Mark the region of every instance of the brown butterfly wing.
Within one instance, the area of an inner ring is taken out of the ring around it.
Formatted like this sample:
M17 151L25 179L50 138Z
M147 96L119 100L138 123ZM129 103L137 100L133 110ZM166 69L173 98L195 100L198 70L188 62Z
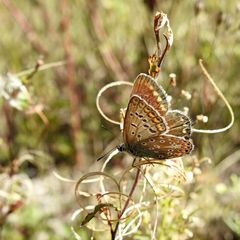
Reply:
M129 102L128 107L126 111L124 122L123 138L126 149L131 152L131 145L144 139L147 139L153 136L157 136L167 131L166 127L165 122L161 116L150 106L146 102L146 101L142 99L138 96L132 96Z
M191 122L190 118L180 111L176 110L174 110L166 113L166 114L164 117L167 123L168 129L167 134L176 136L183 137L186 139L189 139L191 135Z
M130 149L132 154L139 157L147 157L157 159L169 159L184 156L182 155L188 154L192 151L194 146L191 140L186 140L182 138L166 135L157 135L159 136L154 136L147 139L136 142L130 145Z
M167 100L167 95L163 88L157 84L155 80L151 77L148 75L142 73L137 76L137 77L134 83L134 85L132 91L131 96L135 95L139 96L146 101L148 105L152 106L155 110L157 112L162 116L167 112L170 106L169 107L169 103Z
M146 157L158 159L169 159L182 156L191 152L194 146L191 140L189 140L191 133L191 122L189 118L178 110L168 111L170 106L167 100L167 95L163 89L149 76L145 74L140 74L135 81L126 113L124 121L124 128L123 132L124 144L126 150L136 156L141 157Z

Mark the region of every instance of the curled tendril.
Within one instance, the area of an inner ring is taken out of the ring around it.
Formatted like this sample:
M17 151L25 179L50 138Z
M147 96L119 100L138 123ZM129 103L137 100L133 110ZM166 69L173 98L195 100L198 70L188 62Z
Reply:
M100 176L93 179L95 180L92 181L99 182L100 184L100 186L104 178L104 177L110 179L116 186L118 191L120 192L120 188L118 183L115 179L115 178L108 174L103 172L92 172L87 174L86 174L79 179L75 187L75 194L76 198L78 201L79 205L83 208L82 203L79 199L81 195L81 191L79 191L80 185L83 183L88 183L90 182L86 180L89 178L95 176ZM102 187L102 193L98 193L101 194L102 194L106 192L104 187L103 189Z
M102 217L101 216L101 220L108 220L112 222L117 222L121 220L121 222L123 222L127 220L131 215L133 215L136 209L134 208L133 207L129 214L125 214L127 213L124 211L124 215L120 216L121 210L122 209L125 202L128 201L132 203L132 204L130 205L135 206L133 199L126 194L121 192L107 192L103 194L102 194L99 199L104 198L105 198L107 195L109 199L111 198L115 203L115 208L118 209L118 217L115 219L109 219ZM117 208L116 206L117 204Z
M184 169L178 165L178 164L173 161L169 160L168 160L150 159L142 159L142 160L136 163L135 162L133 167L133 165L125 169L119 181L120 186L122 181L125 175L133 169L138 168L145 165L145 166L154 165L154 164L159 165L165 166L175 170L176 171L176 175L177 173L183 181L186 181L186 177Z
M96 100L96 105L99 112L105 120L106 120L114 124L121 125L121 122L114 120L113 120L107 116L101 108L100 105L100 99L103 93L107 91L110 88L123 85L133 86L133 83L125 81L116 81L118 82L113 82L108 84L101 88L97 95Z
M122 239L123 237L133 233L138 229L141 224L143 212L154 205L157 207L156 216L152 232L154 236L157 230L158 212L159 205L158 201L165 197L172 196L178 197L183 195L183 190L173 184L165 183L156 183L156 179L147 172L147 166L156 165L162 165L174 170L174 174L178 175L181 180L186 181L187 179L186 174L182 165L178 165L174 160L142 159L132 166L126 168L120 176L118 182L114 177L104 173L107 164L114 155L118 153L118 148L111 151L100 172L95 172L87 174L80 178L75 187L75 195L83 211L88 211L88 206L83 207L80 198L81 196L88 197L94 197L98 204L99 205L92 206L90 214L88 214L84 222L88 223L93 218L97 215L99 220L106 224L106 221L111 229L112 239ZM173 36L169 22L166 15L162 13L158 13L155 17L154 29L157 42L157 53L149 57L150 69L152 64L152 70L149 74L153 76L153 74L158 74L162 63L167 51L172 46ZM201 59L199 63L204 74L213 86L218 95L219 95L226 105L231 115L231 122L224 128L213 130L206 130L193 128L193 132L206 133L214 133L226 131L228 129L234 124L234 115L231 107L203 65ZM101 88L96 97L96 105L99 112L103 118L110 122L121 126L122 122L110 118L105 114L100 106L100 97L110 88L123 85L133 86L132 82L120 81L116 81L108 84ZM80 191L80 185L85 182L90 183L90 182L94 183L98 182L100 186L100 192L92 194ZM137 172L129 194L124 193L127 187L124 181L126 177L134 168ZM166 25L168 29L167 34L163 34L166 41L166 45L163 52L161 52L159 33L160 29ZM106 191L104 180L106 178L110 179L116 187L117 191ZM147 183L151 186L154 196L154 201L143 200L147 193ZM133 193L137 185L143 188L136 204L133 200ZM117 215L111 215L111 209L113 209ZM91 180L87 179L94 176L99 176ZM139 184L139 181L143 181L143 185ZM160 187L163 188L162 192L159 191ZM145 177L141 179L141 173ZM113 228L113 223L117 225ZM167 188L166 194L163 194ZM137 215L134 214L137 209ZM171 170L168 175L172 174ZM117 232L119 236L115 236Z
M234 122L234 114L232 108L227 100L212 78L204 66L203 63L202 59L200 59L199 62L201 68L208 81L210 82L217 94L223 101L228 109L229 112L231 117L231 121L230 122L226 127L218 129L209 130L203 129L199 129L193 128L192 131L198 133L204 133L209 134L220 133L225 131L231 128Z

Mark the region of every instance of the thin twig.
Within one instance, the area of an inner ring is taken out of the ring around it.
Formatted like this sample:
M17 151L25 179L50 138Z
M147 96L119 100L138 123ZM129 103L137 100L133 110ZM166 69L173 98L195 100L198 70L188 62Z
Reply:
M7 7L9 11L19 25L24 34L29 41L32 45L35 50L44 55L47 55L48 52L41 42L38 38L37 34L34 31L32 27L29 23L22 11L21 11L13 4L11 0L3 0L3 4Z
M59 62L54 62L46 64L43 64L45 65L39 67L38 70L38 72L41 71L51 68L53 68L65 65L67 63L64 61L57 61ZM35 67L27 70L25 70L16 74L17 77L22 77L27 75L34 71Z
M128 196L128 198L119 216L119 221L118 221L114 230L114 231L111 232L112 236L112 240L114 240L116 236L116 234L118 230L121 218L123 215L125 211L126 210L134 192L134 191L136 188L140 174L141 171L140 168L137 168L137 172L135 178L135 179L130 192Z
M79 109L80 103L78 95L76 89L77 89L76 80L76 76L75 65L72 53L72 40L69 31L69 23L70 25L69 16L69 2L66 0L62 0L61 3L62 19L63 41L66 60L67 70L67 80L69 92L70 101L71 115L71 121L72 135L75 148L75 159L77 167L81 168L85 167L84 166L81 147L79 139L79 135L81 128L81 117Z
M41 59L37 60L37 61L35 65L34 70L30 73L29 74L26 78L29 80L32 78L33 78L33 77L38 71L41 66L45 64L44 63L42 59Z
M228 156L224 159L215 167L214 171L219 175L221 174L227 169L235 164L240 161L239 157L240 155L240 150L238 150L236 151L230 155Z
M10 161L13 161L15 157L15 152L14 141L16 134L16 128L14 119L13 114L14 109L13 109L10 107L8 102L5 102L2 107L4 115L5 115L6 123L6 141L8 144L7 143L9 153L9 157Z
M117 58L113 51L109 48L102 50L100 49L102 48L98 48L99 51L102 57L104 62L109 69L116 75L117 80L123 81L127 81L129 77L128 76L124 70L120 62ZM90 16L92 21L93 27L94 32L97 38L97 41L100 43L104 42L108 37L106 32L102 23L101 16L100 18L97 3L98 5L97 1L87 1L88 6L90 11Z

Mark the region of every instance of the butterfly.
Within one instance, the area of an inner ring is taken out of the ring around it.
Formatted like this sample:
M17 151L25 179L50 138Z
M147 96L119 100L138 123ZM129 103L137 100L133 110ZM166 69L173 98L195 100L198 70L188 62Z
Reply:
M185 114L178 110L171 110L168 96L163 88L159 85L156 82L153 78L146 74L141 73L137 77L134 83L129 102L126 111L123 126L123 143L117 147L119 151L125 151L137 157L160 159L170 159L183 156L187 154L190 154L194 147L191 137L191 119Z

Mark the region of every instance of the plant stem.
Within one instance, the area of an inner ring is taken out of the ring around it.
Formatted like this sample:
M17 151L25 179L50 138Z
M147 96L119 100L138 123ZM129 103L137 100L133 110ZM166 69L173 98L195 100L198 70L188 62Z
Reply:
M137 168L137 172L135 178L135 179L130 192L127 200L121 212L119 217L119 221L118 221L114 230L112 232L111 230L112 240L114 240L115 239L117 231L118 231L119 226L121 218L123 215L128 206L128 205L133 194L135 189L136 189L137 184L141 170L140 172L140 168Z
M62 0L61 2L62 20L63 42L65 54L66 61L67 75L66 77L68 86L70 102L71 114L71 124L72 136L75 149L75 159L77 168L84 169L84 164L82 155L82 151L79 136L81 128L81 115L79 109L81 104L77 93L76 74L75 64L72 53L72 40L70 34L69 28L70 22L69 15L70 11L69 6L67 0Z

